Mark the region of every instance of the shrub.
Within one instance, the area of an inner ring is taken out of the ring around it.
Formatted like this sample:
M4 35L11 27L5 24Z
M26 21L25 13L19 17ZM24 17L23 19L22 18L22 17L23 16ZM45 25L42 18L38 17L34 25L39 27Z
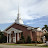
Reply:
M24 41L22 40L20 40L15 43L20 44L24 43Z
M47 42L48 40L48 33L44 34L44 35L46 39Z
M36 43L36 41L32 41L32 43Z
M23 31L21 34L21 37L19 41L17 41L17 44L20 44L25 43L25 39L23 35Z
M6 35L5 37L4 35L1 31L0 33L0 43L6 43L7 39Z
M23 31L21 34L20 42L21 40L24 44L25 43L25 39L23 35Z
M41 44L43 42L39 41L32 41L32 43L37 43Z
M31 39L30 36L28 36L26 42L27 43L31 43Z
M44 42L38 41L36 42L40 44Z

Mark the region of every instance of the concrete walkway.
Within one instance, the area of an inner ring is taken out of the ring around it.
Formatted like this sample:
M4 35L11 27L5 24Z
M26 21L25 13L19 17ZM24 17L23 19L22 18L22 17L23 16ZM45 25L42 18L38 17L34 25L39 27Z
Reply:
M48 47L42 47L30 46L22 46L12 45L8 45L0 44L0 48L48 48Z

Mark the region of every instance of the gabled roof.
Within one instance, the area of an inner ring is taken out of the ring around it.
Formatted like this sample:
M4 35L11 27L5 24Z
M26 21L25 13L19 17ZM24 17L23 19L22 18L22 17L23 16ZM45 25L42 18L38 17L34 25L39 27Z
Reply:
M21 24L16 23L14 22L13 24L8 27L3 31L5 31L13 25L16 24L26 27L31 29L35 27L33 27Z
M17 24L23 26L27 28L27 30L32 30L36 31L38 29L36 28L40 28L38 27L35 28L33 27L22 24L19 24L14 22L13 24L8 27L3 31L5 31L9 28L15 24Z

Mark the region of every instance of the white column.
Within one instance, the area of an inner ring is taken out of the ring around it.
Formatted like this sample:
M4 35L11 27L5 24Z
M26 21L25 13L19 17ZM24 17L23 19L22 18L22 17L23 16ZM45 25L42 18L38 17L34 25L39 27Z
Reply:
M11 33L10 35L10 44L11 42Z
M9 34L9 43L11 43L11 34Z
M8 32L7 34L7 44L8 42Z
M17 33L17 41L19 41L19 33Z
M16 42L16 32L15 34L15 44Z

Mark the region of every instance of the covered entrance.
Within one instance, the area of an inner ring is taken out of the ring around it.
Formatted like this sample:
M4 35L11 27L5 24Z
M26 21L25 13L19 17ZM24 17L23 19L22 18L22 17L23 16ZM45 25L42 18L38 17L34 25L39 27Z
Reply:
M22 31L17 29L11 28L9 30L5 31L7 34L7 43L16 43L16 41L17 41L21 38L19 36Z

